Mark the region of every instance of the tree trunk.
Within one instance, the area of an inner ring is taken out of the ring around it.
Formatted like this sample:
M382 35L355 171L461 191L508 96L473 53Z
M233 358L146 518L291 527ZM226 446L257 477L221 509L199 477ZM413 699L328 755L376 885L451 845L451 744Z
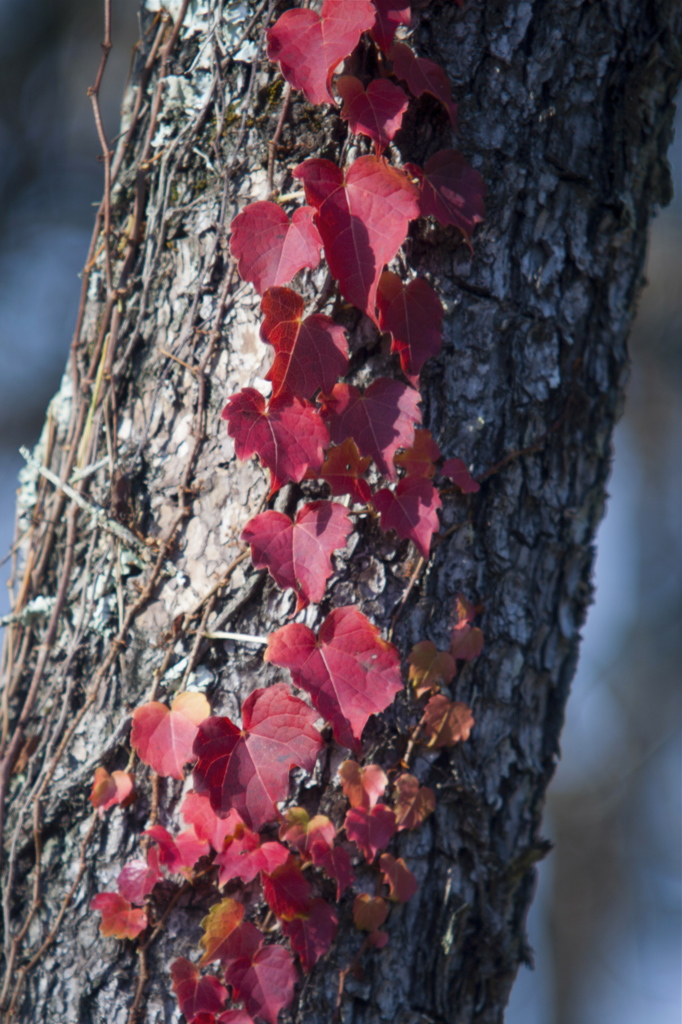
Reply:
M155 696L163 700L189 684L206 687L215 713L237 716L249 692L282 677L253 645L203 637L224 629L261 636L282 625L293 610L291 598L241 556L240 531L265 500L266 480L257 462L238 462L218 417L226 398L265 373L269 360L259 338L259 302L251 286L240 284L226 245L229 222L247 202L268 197L268 171L281 192L296 190L292 167L313 154L341 160L347 129L331 108L312 108L294 91L277 146L271 146L284 101L279 71L263 57L266 2L253 9L225 0L168 3L171 19L142 10L143 35L116 145L83 279L83 302L67 371L19 493L20 554L4 656L3 722L5 1019L51 1023L180 1019L167 968L177 956L193 956L206 906L201 884L182 897L143 956L133 943L102 938L89 900L111 887L156 807L167 824L177 812L181 786L168 778L151 787L139 771L140 797L131 808L94 818L87 799L95 766L126 767L131 709ZM642 279L648 217L671 194L667 162L675 87L681 72L682 9L677 2L467 0L464 7L438 2L413 6L413 47L447 69L459 107L458 146L485 178L487 216L468 249L458 232L425 222L413 225L405 260L435 283L447 307L444 349L421 373L424 419L446 456L460 456L484 482L478 495L445 497L439 542L421 573L408 544L393 546L367 521L338 556L328 590L333 605L355 603L393 638L403 656L422 638L446 647L458 592L483 606L484 653L456 676L451 695L472 705L476 726L467 744L418 757L413 770L437 793L437 811L420 830L401 834L398 848L421 884L415 897L389 917L390 945L363 958L362 975L345 977L338 1019L346 1024L492 1024L501 1020L518 966L532 957L523 931L538 861L548 850L540 835L542 806L559 754L559 736L591 587L594 535L604 507L614 422L621 411L627 370L626 340ZM361 945L345 898L338 941L301 987L289 1019L314 1024L333 1020L343 972ZM448 119L427 95L398 139L401 159L419 161L453 144ZM402 703L369 727L365 748L386 753L410 713ZM298 797L334 807L333 753ZM386 365L367 320L347 312L353 348L366 350L374 367ZM36 467L48 468L105 511L94 517ZM292 512L302 492L289 484L276 496L274 507ZM116 520L145 540L138 548L108 530ZM325 287L319 272L306 277L309 298ZM314 627L323 616L314 605L305 620Z

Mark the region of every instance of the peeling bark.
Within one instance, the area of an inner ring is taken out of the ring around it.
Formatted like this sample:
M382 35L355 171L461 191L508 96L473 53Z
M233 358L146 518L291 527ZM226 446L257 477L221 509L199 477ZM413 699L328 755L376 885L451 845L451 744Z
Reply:
M603 510L613 427L621 409L628 364L626 342L642 280L648 218L671 194L665 152L670 141L674 90L682 72L680 4L629 1L468 2L463 9L437 0L415 11L414 46L447 68L460 109L459 145L488 185L487 216L470 252L457 233L425 222L413 226L405 261L432 281L447 306L444 348L422 373L424 419L446 456L460 456L485 480L478 495L445 499L440 543L408 596L394 635L403 656L421 638L446 645L458 591L484 606L485 649L454 682L451 695L472 705L477 726L466 745L418 757L414 772L437 792L437 813L397 847L421 883L416 897L391 914L389 947L365 958L363 980L347 976L338 1019L345 1024L492 1024L501 1020L518 965L532 957L523 931L538 861L548 850L541 837L541 807L559 755L559 736L591 587L594 535ZM275 69L257 56L266 4L243 17L244 4L199 0L166 5L175 21L159 22L149 9L113 163L110 208L101 207L84 281L84 303L63 385L51 404L36 457L66 481L84 467L97 467L73 486L149 543L146 554L116 538L29 465L19 494L20 559L4 657L2 779L6 781L3 898L6 1020L124 1024L138 992L138 1021L180 1020L168 973L170 961L195 949L206 902L200 885L182 896L142 964L131 943L102 939L88 901L113 885L123 863L134 855L152 805L146 781L136 804L93 825L87 798L95 766L126 767L130 711L154 692L162 700L186 683L207 688L215 711L236 716L247 693L283 675L263 662L259 647L202 638L205 629L267 635L292 612L291 598L240 558L239 532L268 489L256 462L238 463L218 418L226 397L264 375L270 359L258 336L258 297L238 280L226 248L226 227L246 202L267 197L269 147L280 113L283 87ZM331 605L355 603L385 631L408 585L415 554L365 523L337 559L326 602L305 614L313 628ZM293 95L273 167L276 188L293 192L292 168L312 154L339 159L347 140L345 123ZM345 903L339 942L301 987L294 1011L280 1019L309 1024L333 1020L340 978L360 944ZM401 158L420 162L452 141L447 114L425 96L397 140ZM298 790L298 800L332 814L339 805L334 752ZM411 711L405 699L368 729L367 749L390 761L396 730L404 730ZM366 320L344 308L353 348L374 373L387 363ZM181 785L160 781L161 821L175 821ZM290 513L315 484L280 491L274 506ZM324 272L303 276L308 297L324 288ZM111 219L109 267L102 232L106 213Z

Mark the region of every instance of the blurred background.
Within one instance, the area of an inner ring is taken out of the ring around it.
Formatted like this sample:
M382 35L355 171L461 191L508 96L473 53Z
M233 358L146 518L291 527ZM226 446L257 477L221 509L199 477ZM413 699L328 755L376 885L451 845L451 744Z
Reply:
M599 532L595 603L589 617L563 739L563 758L550 791L544 832L557 846L540 868L538 893L528 924L537 970L521 969L505 1024L679 1024L682 951L682 728L681 724L682 622L682 120L671 152L677 197L652 223L647 286L631 342L633 367L625 416L616 431L616 456L607 515ZM0 558L11 546L19 446L37 441L47 402L59 384L75 320L81 271L102 186L99 151L87 88L95 79L102 36L102 4L96 0L0 0L0 479ZM104 123L110 139L117 131L119 106L137 33L136 0L113 0L113 48L102 93ZM0 616L8 611L6 564L0 571Z

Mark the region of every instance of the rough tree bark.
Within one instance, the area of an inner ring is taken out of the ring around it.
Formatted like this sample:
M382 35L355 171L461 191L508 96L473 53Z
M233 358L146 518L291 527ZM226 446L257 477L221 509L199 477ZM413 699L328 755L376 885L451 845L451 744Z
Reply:
M678 2L468 0L464 7L438 0L413 6L414 46L447 68L460 109L459 146L488 183L487 216L470 252L456 232L420 222L412 231L404 260L435 282L447 306L445 345L422 375L424 418L445 454L462 456L485 481L478 495L445 500L441 543L416 581L409 546L393 547L367 522L337 562L329 593L336 604L356 603L386 631L400 606L394 639L404 655L419 638L446 644L457 591L484 605L485 652L456 678L452 695L473 705L476 727L469 743L417 762L417 772L437 791L437 812L422 829L403 838L399 847L422 884L411 902L391 916L389 947L366 958L364 980L347 978L339 1019L347 1024L490 1024L501 1020L518 965L532 956L523 931L537 862L548 850L539 833L544 796L558 757L560 730L590 591L594 535L603 511L613 426L621 410L627 370L626 338L642 284L648 216L671 195L666 150L681 62L682 10ZM256 296L239 282L226 248L226 226L244 203L267 196L269 161L276 188L292 190L291 168L311 154L338 159L348 142L344 123L293 95L277 148L270 147L282 108L281 78L263 56L263 22L278 4L242 5L223 0L170 3L163 19L149 0L123 117L83 279L83 304L64 381L51 406L35 458L149 542L145 550L132 549L30 465L20 490L14 612L5 643L2 713L4 1006L5 1020L125 1023L137 991L140 1021L179 1020L168 977L168 963L196 946L204 907L200 887L182 900L142 962L133 945L102 938L88 901L113 883L158 800L163 821L177 810L180 787L167 780L128 810L93 820L87 798L95 766L125 767L131 709L153 694L168 696L189 681L207 686L215 712L235 715L248 692L280 676L254 647L201 638L207 627L267 635L291 613L291 600L240 558L239 533L265 495L265 477L255 462L237 463L218 419L224 399L266 371ZM309 1024L333 1019L341 970L351 959L359 940L346 921L335 949L302 987L291 1019ZM425 97L398 140L402 159L421 161L453 140L439 105ZM384 360L366 320L346 311L354 342L377 368ZM385 751L407 711L398 708L371 728L369 748ZM298 797L335 803L328 761ZM288 486L275 506L294 509L301 492ZM309 296L325 282L317 276L306 283Z

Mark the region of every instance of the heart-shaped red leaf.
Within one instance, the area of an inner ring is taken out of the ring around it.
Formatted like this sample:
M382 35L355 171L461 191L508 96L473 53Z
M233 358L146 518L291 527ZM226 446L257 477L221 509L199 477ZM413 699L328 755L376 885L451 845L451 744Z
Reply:
M292 948L299 956L305 973L309 973L316 962L327 953L336 935L338 928L338 914L324 899L313 899L305 916L282 923L282 932L289 937Z
M280 828L280 839L286 841L298 851L304 861L312 860L312 846L316 843L322 843L328 848L332 848L336 834L336 828L329 818L324 815L316 815L310 818L306 810L300 807L295 807L287 810L285 815L286 821Z
M289 790L289 770L296 765L309 772L313 769L323 742L314 725L317 715L306 703L292 696L285 684L279 683L267 689L256 689L243 704L243 726L241 730L226 717L215 716L202 723L195 744L195 754L199 759L194 772L194 783L196 791L209 795L214 810L220 815L235 808L249 828L257 831L265 823L277 817L276 803L286 798Z
M114 805L120 804L124 805L132 800L134 785L133 776L127 772L116 770L111 774L101 765L95 771L92 790L89 799L98 812L100 818L104 817L104 812Z
M207 916L200 922L204 933L199 943L204 952L199 964L202 966L213 961L223 959L221 954L223 943L242 922L245 911L244 904L228 897L212 907Z
M246 885L261 872L270 872L288 860L289 851L279 842L267 842L261 845L260 836L241 824L235 836L215 859L215 863L219 866L219 883L222 887L235 878L241 879Z
M339 377L345 374L348 364L348 353L345 330L326 315L316 313L303 319L304 299L289 288L269 288L263 296L261 310L265 318L261 327L261 338L275 348L275 359L265 378L273 384L273 398L285 391L303 398L311 398L317 390L330 391Z
M283 77L296 88L301 90L309 101L316 104L334 102L329 85L334 68L355 49L362 33L372 27L376 14L374 7L368 0L325 0L320 13L311 10L297 9L286 11L268 31L268 59L279 62Z
M384 850L397 829L394 811L384 804L378 804L369 811L362 808L351 808L346 815L344 825L348 838L356 843L366 859L371 862L380 850Z
M152 890L157 882L163 878L159 865L159 856L156 847L150 847L147 860L136 859L126 864L117 878L117 887L120 895L134 904L143 905L147 896Z
M290 281L298 271L306 267L313 269L319 264L322 245L322 241L313 220L314 210L307 205L294 211L291 221L283 209L273 202L261 201L249 205L233 219L231 226L230 252L237 259L240 276L247 281L252 283L260 295L270 287L284 285Z
M352 528L346 509L340 504L324 501L307 503L298 513L294 522L281 512L269 511L257 515L246 524L241 539L251 545L253 565L258 569L267 568L281 589L293 588L297 595L296 613L311 602L319 602L324 594L326 581L332 573L331 552L344 546Z
M261 946L251 959L244 957L233 962L227 969L225 977L226 983L232 986L234 998L243 1001L247 1011L255 1017L261 1017L270 1024L276 1024L280 1010L290 1005L293 1000L293 991L298 977L291 954L282 946L278 945Z
M440 529L437 511L443 506L438 492L431 482L426 478L408 476L399 481L395 491L384 489L377 492L372 499L375 508L381 515L381 527L385 532L393 528L401 538L412 540L424 558L428 558L432 535Z
M389 55L393 62L393 71L396 76L406 82L413 96L419 97L424 93L431 95L443 104L448 113L453 129L457 128L457 105L453 102L450 82L443 68L428 59L418 57L406 43L396 42L393 46Z
M350 494L354 502L365 504L371 500L371 491L368 483L362 478L369 467L371 461L370 457L362 458L353 439L349 437L341 445L329 448L326 452L327 456L319 472L319 477L330 484L332 495L337 496Z
M409 104L408 98L403 90L386 79L373 79L365 89L360 81L352 76L342 76L336 83L336 90L343 100L342 118L347 120L353 133L368 136L375 143L375 152L378 157L400 129L403 115Z
M338 445L349 437L354 439L361 454L372 457L381 473L394 480L397 475L392 459L398 448L409 448L414 440L416 424L421 423L421 413L419 409L420 396L418 391L396 380L388 378L379 378L362 393L354 386L342 383L336 385L329 396L325 396L322 412L333 442Z
M414 164L407 164L406 169L421 180L420 211L422 216L433 216L444 226L453 225L461 230L469 244L471 235L476 225L483 220L485 211L484 205L485 187L481 175L473 169L459 152L452 150L442 150L430 158L423 169Z
M172 983L182 1012L189 1022L200 1013L220 1013L227 999L228 992L213 975L200 976L199 967L184 958L178 958L171 966Z
M388 778L380 766L373 764L361 766L356 761L346 760L338 768L343 790L352 807L360 807L368 810L375 806L378 800L384 793L388 784Z
M324 450L329 444L329 434L318 413L311 403L295 395L281 394L271 399L267 406L265 399L256 389L246 388L229 399L220 416L227 421L228 433L235 441L235 450L238 457L243 460L256 453L263 465L271 471L270 498L286 481L300 482L310 467L315 471L320 469L324 460Z
M234 835L240 825L243 825L241 818L233 808L226 818L219 818L211 806L209 798L190 790L185 797L181 807L181 814L186 822L194 826L197 837L201 840L207 840L216 852L220 852L224 849L226 837Z
M147 926L148 920L146 915L142 909L132 907L129 901L117 893L106 893L98 893L90 902L90 909L101 911L102 917L100 928L101 934L106 937L124 938L135 939Z
M389 54L396 30L401 24L409 28L411 21L411 15L410 4L405 0L373 0L376 11L376 19L371 31L372 36L385 54Z
M393 259L405 238L409 221L418 216L417 190L405 172L391 166L382 158L362 155L351 166L345 173L332 162L322 159L307 159L294 170L294 176L303 180L307 200L317 211L315 221L323 241L327 262L343 296L377 323L375 307L378 283L385 264Z
M148 835L158 844L161 863L167 866L171 873L178 873L189 876L193 867L202 856L206 856L209 852L209 843L198 838L193 826L174 837L163 826L156 824L145 831L142 835Z
M322 625L317 637L305 624L293 623L286 625L269 636L265 660L290 669L295 683L310 694L313 704L321 716L331 723L337 743L358 750L362 733L369 717L384 710L403 687L398 652L393 645L381 639L378 629L355 607L348 606L333 610Z
M185 692L175 698L170 710L163 704L153 701L134 709L131 736L131 744L143 762L151 767L157 774L183 779L183 764L193 760L192 748L199 724L210 715L210 707L205 695L195 692Z
M398 275L388 271L381 275L377 297L380 329L392 333L391 351L399 355L402 370L413 385L418 383L419 374L425 362L439 353L442 342L442 324L444 310L439 298L427 281L416 277L405 286Z
M285 863L277 867L270 873L265 875L263 881L263 889L265 898L270 908L279 920L291 920L299 915L307 913L310 903L311 887L296 860L289 855Z

